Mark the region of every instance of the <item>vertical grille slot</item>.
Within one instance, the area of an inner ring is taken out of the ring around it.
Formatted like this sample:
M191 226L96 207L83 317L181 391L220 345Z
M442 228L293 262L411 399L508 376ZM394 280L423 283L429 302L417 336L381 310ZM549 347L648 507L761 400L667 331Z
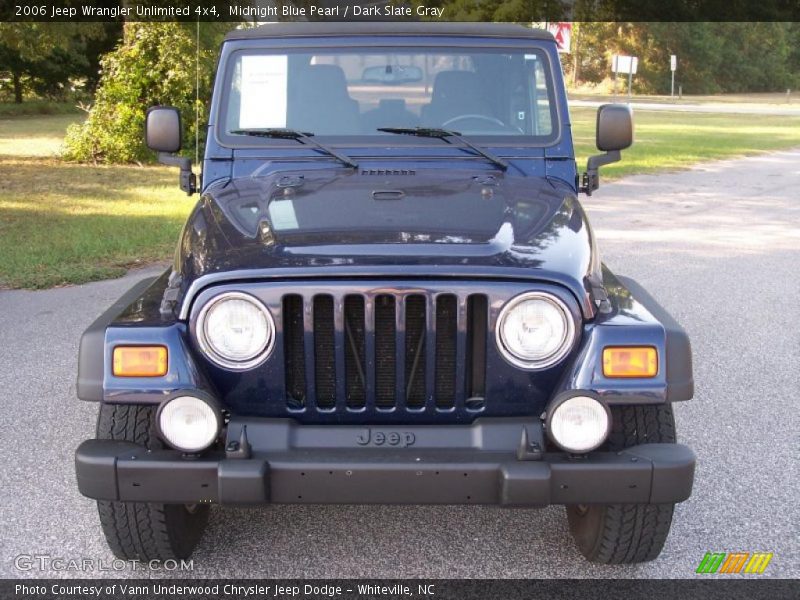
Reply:
M468 297L467 308L467 340L466 405L468 409L478 410L484 407L485 401L486 354L488 314L488 304L487 297L483 295L472 295Z
M361 408L366 404L365 344L365 306L363 297L354 295L347 295L344 306L345 348L346 405L352 408Z
M411 295L406 300L405 329L405 364L406 402L407 406L417 408L424 406L425 402L426 377L425 368L426 298L421 295Z
M440 408L449 408L454 406L456 389L456 347L457 325L457 299L453 294L439 295L436 301L436 307L435 380L434 390L436 406Z
M332 297L328 295L316 295L313 300L314 345L316 402L320 408L331 408L335 405L336 391L335 348L334 314L334 305Z
M375 315L375 367L376 371L375 382L375 398L376 406L385 408L395 406L395 370L396 366L395 355L396 332L395 327L395 310L396 306L395 297L388 295L378 295L375 299L374 311Z
M283 321L285 368L285 384L287 396L287 406L291 409L297 410L305 407L307 394L305 372L304 339L303 308L303 298L298 295L288 295L283 298Z

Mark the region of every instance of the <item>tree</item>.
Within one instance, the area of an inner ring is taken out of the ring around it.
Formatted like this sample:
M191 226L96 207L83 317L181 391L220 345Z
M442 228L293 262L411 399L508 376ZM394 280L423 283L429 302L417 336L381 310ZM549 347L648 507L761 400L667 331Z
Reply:
M610 76L611 57L617 53L639 57L638 71L634 83L638 92L664 94L670 91L670 54L678 55L677 81L687 93L700 94L728 92L782 91L797 84L798 62L800 62L798 25L794 23L639 22L635 23L583 22L573 29L573 44L577 49L578 55L564 61L564 69L574 75L576 68L582 81L598 83Z
M41 96L53 98L62 98L71 80L83 79L91 90L95 81L98 65L97 56L111 49L121 31L119 24L79 23L0 23L0 65L4 65L10 73L15 103L23 103L25 90L30 90Z
M789 55L787 59L787 68L789 72L795 74L790 88L795 90L800 88L800 23L794 22L788 24L787 33L788 42L790 49Z
M792 50L790 44L792 23L763 23L717 23L721 53L716 80L721 89L727 92L755 92L784 91L792 86L795 71L791 71L789 61Z
M156 105L171 105L179 109L184 121L185 147L190 153L194 148L195 131L195 110L199 111L201 123L206 120L206 100L210 94L219 45L230 24L200 23L200 49L196 44L197 23L164 22L160 23L126 22L123 42L101 60L101 77L94 104L85 123L69 127L65 141L65 158L72 160L121 163L153 160L153 154L143 145L143 131L146 108ZM199 60L199 102L195 102L196 82L195 59Z

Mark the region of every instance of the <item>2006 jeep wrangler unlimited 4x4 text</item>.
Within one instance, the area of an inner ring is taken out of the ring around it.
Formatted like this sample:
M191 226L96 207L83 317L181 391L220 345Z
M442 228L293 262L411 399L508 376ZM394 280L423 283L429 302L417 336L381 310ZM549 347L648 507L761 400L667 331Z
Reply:
M173 107L149 109L145 138L163 162L181 167L181 188L202 193L180 236L173 266L161 276L137 285L85 331L80 345L78 397L100 403L96 438L83 442L75 454L80 493L97 500L103 532L115 554L121 558L158 559L189 556L206 526L210 504L319 503L502 504L512 506L564 505L576 544L587 559L605 563L638 562L658 557L669 531L674 505L690 496L696 459L689 448L676 444L672 402L692 398L693 388L690 342L682 329L635 281L612 274L601 262L595 239L577 196L598 188L598 166L617 160L633 139L632 115L626 106L604 105L597 112L597 154L581 177L576 167L566 94L554 39L546 32L501 24L284 23L231 32L224 42L211 104L201 182L197 183L190 160L174 155L181 147L181 118Z

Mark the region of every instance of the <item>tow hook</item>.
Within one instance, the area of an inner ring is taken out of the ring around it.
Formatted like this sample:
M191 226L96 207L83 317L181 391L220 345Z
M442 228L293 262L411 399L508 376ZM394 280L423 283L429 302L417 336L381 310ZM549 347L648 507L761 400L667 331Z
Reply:
M517 451L517 459L520 461L535 461L542 460L542 448L541 437L538 441L530 439L530 438L527 426L523 426L519 445Z
M246 425L242 425L241 432L238 441L232 440L227 443L225 450L227 459L249 459L252 454L246 431Z

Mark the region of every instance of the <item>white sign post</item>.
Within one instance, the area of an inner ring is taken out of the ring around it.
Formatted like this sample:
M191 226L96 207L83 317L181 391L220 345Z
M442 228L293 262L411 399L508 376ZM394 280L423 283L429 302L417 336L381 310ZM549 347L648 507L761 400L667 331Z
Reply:
M628 91L629 101L630 101L632 90L632 76L637 73L638 63L638 57L634 57L621 55L614 55L612 59L612 71L614 74L614 94L616 97L616 75L619 73L628 75Z
M671 77L671 98L674 98L674 93L675 73L677 66L677 59L676 55L671 55L670 59Z

